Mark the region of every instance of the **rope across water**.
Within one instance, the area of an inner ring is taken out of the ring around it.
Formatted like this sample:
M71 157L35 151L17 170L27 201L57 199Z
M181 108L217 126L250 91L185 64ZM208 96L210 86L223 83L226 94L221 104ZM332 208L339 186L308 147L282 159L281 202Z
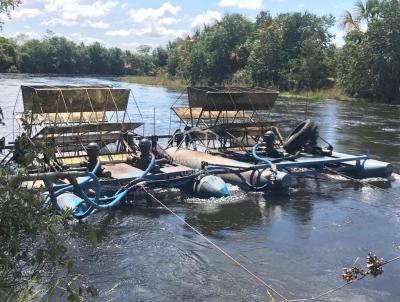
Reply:
M363 276L359 278L330 289L317 295L307 298L293 299L289 299L284 295L269 284L260 277L253 272L223 249L204 235L196 228L187 222L161 201L157 198L151 193L143 186L140 188L150 197L183 223L202 238L206 241L223 255L252 277L252 279L265 288L266 288L268 296L274 301L274 297L269 293L271 292L281 299L278 301L289 302L300 302L315 301L331 294L342 289L347 286L363 279L369 275ZM383 266L395 261L400 260L400 256L394 258L384 262L382 265Z

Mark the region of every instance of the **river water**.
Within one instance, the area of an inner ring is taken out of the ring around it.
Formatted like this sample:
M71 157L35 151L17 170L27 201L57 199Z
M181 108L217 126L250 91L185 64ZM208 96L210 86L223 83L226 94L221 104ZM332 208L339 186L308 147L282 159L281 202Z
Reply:
M358 256L362 265L369 250L388 260L400 254L400 177L396 174L390 181L372 180L372 183L386 189L388 193L357 184L339 177L322 176L317 179L301 179L287 195L271 196L255 193L246 193L234 188L234 196L221 200L202 201L191 199L185 200L168 193L163 197L175 212L288 298L306 298L342 284L341 276L342 268L351 266ZM99 213L89 218L98 235L98 245L92 248L85 237L73 242L74 251L78 258L75 270L84 276L85 281L95 286L99 292L98 301L268 301L266 290L248 275L168 212L156 207L125 206L112 211ZM312 101L306 106L304 101L286 100L277 103L272 113L272 119L288 121L282 127L283 132L287 132L307 115L320 124L321 136L334 145L336 150L356 154L370 153L372 157L393 163L396 172L400 172L400 106L370 104L358 102ZM21 75L0 75L0 104L6 117L6 125L0 128L0 135L12 139L12 111L21 84L106 84L131 88L147 124L144 130L145 134L160 133L168 134L170 117L169 109L180 94L163 88L123 83L113 79L81 77L49 77ZM400 301L400 262L394 262L385 267L385 273L377 279L366 278L318 301ZM136 107L132 101L130 112L139 120ZM177 124L173 123L170 128L175 129ZM23 109L19 103L17 109Z

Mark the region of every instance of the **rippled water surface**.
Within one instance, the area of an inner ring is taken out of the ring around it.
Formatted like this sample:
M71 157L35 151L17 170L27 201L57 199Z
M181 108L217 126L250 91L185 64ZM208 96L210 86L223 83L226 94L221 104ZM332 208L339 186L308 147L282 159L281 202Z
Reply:
M321 176L316 179L300 179L288 195L274 196L243 192L233 187L234 195L226 199L203 202L191 199L185 200L173 192L163 192L158 195L187 222L194 226L251 270L289 298L306 298L341 284L341 268L351 266L358 256L363 263L368 252L373 251L387 260L400 254L400 177L396 174L390 181L377 180L373 182L390 193L357 184L339 177ZM99 213L90 218L98 234L98 245L93 249L83 237L72 244L79 258L75 269L100 291L99 301L267 301L266 290L176 218L162 209L126 205L114 211ZM370 153L375 158L393 163L397 174L400 169L400 107L354 102L318 101L307 104L308 116L320 124L321 134L339 151L357 154ZM0 75L0 103L6 117L7 125L0 128L0 135L12 140L12 117L13 107L21 84L107 84L131 88L146 122L145 133L153 134L154 108L156 133L168 133L170 117L169 109L180 94L162 88L122 83L112 79ZM386 267L383 275L376 279L366 279L322 299L324 301L400 301L400 262L394 262ZM285 121L280 129L286 133L305 117L305 102L293 101L278 101L271 115L272 119ZM140 118L133 102L129 109L135 117ZM173 123L170 128L175 129L177 125Z

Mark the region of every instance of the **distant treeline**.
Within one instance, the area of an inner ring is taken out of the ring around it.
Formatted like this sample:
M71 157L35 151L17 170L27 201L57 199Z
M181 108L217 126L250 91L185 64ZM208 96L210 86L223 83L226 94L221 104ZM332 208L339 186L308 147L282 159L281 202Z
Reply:
M125 51L118 48L107 48L96 42L89 45L82 44L77 44L63 37L49 36L41 40L29 40L21 45L16 43L13 39L0 37L0 72L44 73L57 74L87 74L110 75L153 75L159 67L165 66L167 57L167 51L161 47L156 49L151 52L151 47L146 46L142 46L138 48L137 52Z
M9 72L79 74L152 75L162 72L173 78L183 79L190 83L211 85L220 84L232 84L271 87L283 90L315 90L338 86L351 96L366 98L381 101L400 101L400 0L368 0L365 4L361 1L356 2L357 10L354 15L348 11L339 22L346 33L344 46L339 48L332 42L334 38L330 30L336 23L332 16L319 16L309 13L285 13L273 17L267 12L260 12L254 22L240 14L227 15L215 25L205 27L197 31L190 36L172 41L164 48L160 47L153 50L147 46L140 46L136 52L124 51L117 48L106 48L98 43L87 45L74 43L62 37L48 37L42 40L31 40L19 46L13 39L0 38L0 72Z

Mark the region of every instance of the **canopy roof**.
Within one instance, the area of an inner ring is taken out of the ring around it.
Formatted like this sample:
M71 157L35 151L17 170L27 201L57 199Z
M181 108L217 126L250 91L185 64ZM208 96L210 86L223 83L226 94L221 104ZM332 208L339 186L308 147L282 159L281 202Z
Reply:
M189 100L189 106L194 107L201 108L206 111L235 111L244 110L248 111L265 110L270 110L272 109L280 92L261 88L226 87L210 87L194 86L187 89Z
M56 113L87 112L124 111L127 109L130 91L129 89L113 88L109 86L47 86L41 85L39 86L21 86L24 107L24 111L30 111L35 114Z

